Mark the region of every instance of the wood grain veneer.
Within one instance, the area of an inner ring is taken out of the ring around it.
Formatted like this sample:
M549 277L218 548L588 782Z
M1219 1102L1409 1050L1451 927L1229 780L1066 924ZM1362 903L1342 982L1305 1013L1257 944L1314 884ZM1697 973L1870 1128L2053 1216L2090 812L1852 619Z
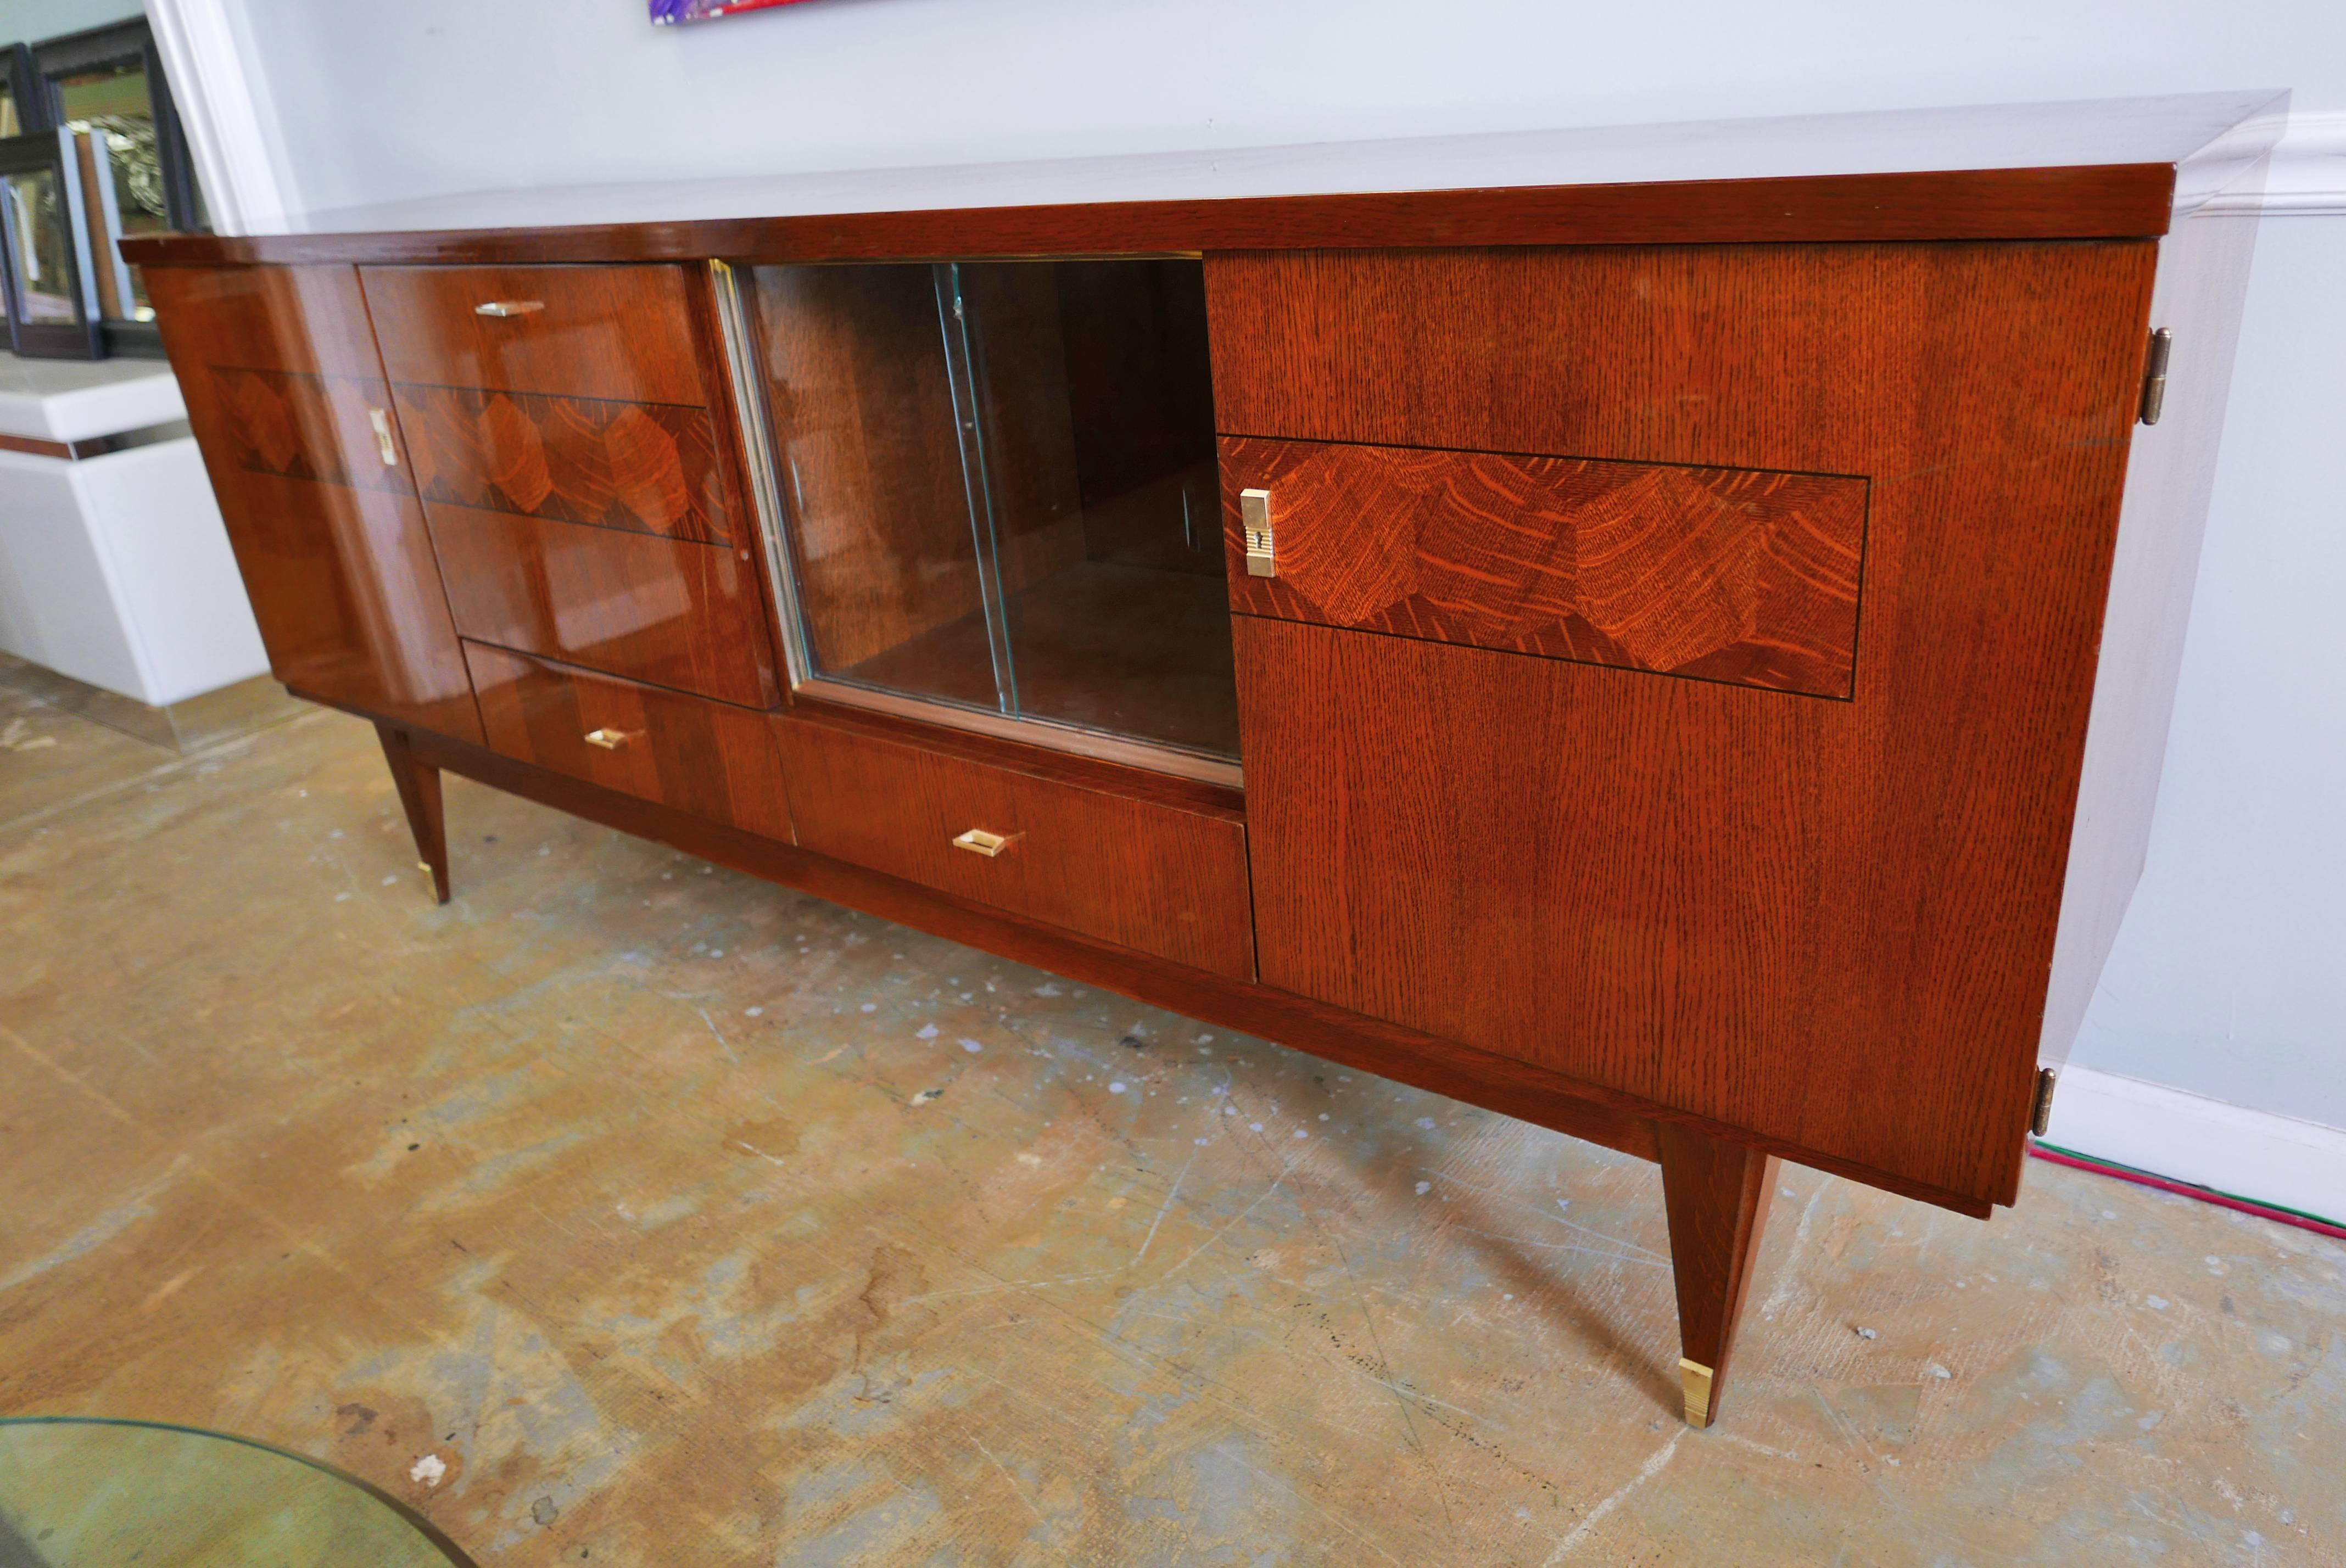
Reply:
M1663 1123L1657 1127L1684 1358L1707 1369L1697 1377L1703 1397L1698 1410L1690 1401L1687 1418L1699 1427L1715 1424L1726 1387L1737 1333L1777 1185L1778 1160L1773 1155L1711 1138L1685 1126Z
M464 637L748 707L772 708L782 696L753 559L746 549L693 543L434 503L426 508L455 624Z
M558 230L140 241L192 411L277 667L293 688L375 718L421 852L446 896L442 767L998 953L1661 1161L1687 1354L1716 1411L1780 1156L1974 1215L2014 1197L2039 1041L2071 1029L2138 858L2154 733L2162 728L2203 489L2171 483L2211 447L2204 406L2114 554L2154 260L2176 179L2167 165L912 212ZM954 259L966 313L937 314L938 269L761 267L751 293L799 559L827 668L924 661L982 677L974 521L998 540L1022 697L1078 723L1128 725L1151 702L1207 713L1160 657L1231 608L1248 794L894 718L778 691L742 462L708 275L676 263L714 255L757 262ZM1194 524L1217 456L1224 486L1273 491L1282 575L1247 578ZM2193 262L2186 321L2237 320L2239 275ZM367 260L237 278L165 264L234 256ZM956 420L987 433L984 476L964 472ZM951 846L967 826L1009 835L991 860ZM2097 648L2141 671L2096 683ZM1212 387L1180 367L1210 338ZM2084 776L2096 823L2072 838Z
M2140 361L2153 254L2147 244L2108 243L1239 256L1209 260L1219 414L1227 430L1295 439L1425 445L1866 476L1872 484L1854 702L1841 703L1241 616L1236 638L1261 967L1264 981L1991 1203L2014 1196Z
M874 870L852 864L443 736L419 732L410 737L417 760L775 882L1215 1024L1290 1043L1325 1059L1484 1105L1504 1105L1511 1115L1648 1159L1658 1157L1654 1123L1629 1102L1526 1064L1086 936ZM1986 1212L1969 1199L1892 1186L1970 1214Z
M801 842L815 851L1194 967L1243 980L1254 975L1244 827L1228 813L1136 799L794 716L776 718ZM1011 841L991 858L954 847L954 838L974 828L1002 835Z
M451 890L443 792L439 769L417 759L412 733L394 725L377 723L378 738L421 860L419 863L430 876L436 903L444 905L450 901Z
M1866 486L1859 478L1229 437L1220 442L1223 528L1231 606L1236 611L1838 697L1851 694ZM1250 487L1270 491L1278 575L1249 575L1238 494Z
M1078 255L1260 249L1990 239L2151 237L2168 231L2176 179L2171 162L2065 167L1102 203L597 225L546 229L232 237L183 236L124 240L123 252L133 264L250 262L569 262L691 260L713 255L764 262Z
M694 326L686 269L672 266L451 267L365 267L361 271L391 381L402 382L701 407L709 402L704 344ZM494 300L536 304L539 308L506 317L481 316L475 307Z
M1988 1203L1654 1103L1518 1061L1270 987L1176 963L821 854L440 735L417 731L411 737L418 760L776 882L1208 1023L1280 1041L1332 1062L1386 1075L1650 1159L1659 1157L1655 1130L1661 1122L1684 1125L1709 1137L1770 1153L1972 1217L1986 1217Z
M474 741L483 732L425 526L403 462L385 465L367 411L382 410L395 458L402 453L356 275L347 266L285 269L152 268L147 285L275 676L287 684L356 708Z
M509 758L787 843L793 837L788 801L766 717L753 711L467 642L464 646L489 748ZM585 738L599 732L613 745L597 745Z
M409 445L417 487L424 499L721 545L734 538L733 509L718 455L719 438L708 409L566 396L552 396L400 383L392 392Z
M414 489L402 463L384 463L370 415L392 406L388 386L378 378L355 375L333 376L214 364L205 368L205 393L230 461L247 472L412 494ZM389 433L395 457L406 452L395 425Z

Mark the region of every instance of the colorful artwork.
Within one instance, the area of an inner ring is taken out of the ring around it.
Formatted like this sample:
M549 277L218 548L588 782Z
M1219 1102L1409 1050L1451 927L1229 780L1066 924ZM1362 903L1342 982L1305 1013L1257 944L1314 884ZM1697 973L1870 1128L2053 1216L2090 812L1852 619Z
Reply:
M799 3L803 0L648 0L650 19L654 25L672 25L714 19L745 12Z

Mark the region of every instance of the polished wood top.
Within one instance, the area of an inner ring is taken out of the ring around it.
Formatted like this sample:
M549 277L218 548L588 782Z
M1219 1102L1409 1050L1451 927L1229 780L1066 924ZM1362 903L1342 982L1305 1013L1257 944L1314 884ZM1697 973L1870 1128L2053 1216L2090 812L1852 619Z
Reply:
M2166 233L2176 184L2173 165L2127 165L1192 200L1119 202L551 227L234 237L175 235L123 240L123 254L137 266L240 262L564 263L688 260L713 257L769 263L964 257L1006 258L1296 249L1352 249L1457 246L2133 238Z
M238 239L179 236L127 241L125 254L140 265L220 261L579 261L725 258L769 261L1025 256L1331 247L2147 237L2167 232L2170 216L2255 173L2286 95L2251 90L2129 98L1525 130L1250 148L1217 148L954 167L834 170L466 192L291 216L282 235Z

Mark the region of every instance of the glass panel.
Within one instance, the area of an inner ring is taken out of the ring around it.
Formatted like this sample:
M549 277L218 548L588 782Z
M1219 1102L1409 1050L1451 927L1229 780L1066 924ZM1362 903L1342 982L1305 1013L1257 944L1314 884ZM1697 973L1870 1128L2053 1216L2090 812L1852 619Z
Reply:
M0 177L0 222L5 222L18 281L20 319L29 323L76 323L82 319L73 293L72 244L60 186L54 169L46 168Z
M12 137L21 133L22 128L16 103L11 88L5 84L0 84L0 139Z
M401 1502L326 1464L238 1437L151 1422L62 1417L0 1418L0 1563L18 1565L335 1563L385 1568L468 1568L473 1561L434 1525Z
M1222 554L1201 266L1194 260L1142 260L765 267L754 272L766 375L808 664L828 679L1226 757L1237 755L1236 702Z
M115 257L111 239L101 237L100 228L110 215L115 237L165 232L171 228L147 73L138 61L124 61L55 77L65 127L74 132L83 162L95 256ZM138 269L127 269L127 292L115 279L113 266L100 266L99 289L103 313L110 320L152 321L154 313Z

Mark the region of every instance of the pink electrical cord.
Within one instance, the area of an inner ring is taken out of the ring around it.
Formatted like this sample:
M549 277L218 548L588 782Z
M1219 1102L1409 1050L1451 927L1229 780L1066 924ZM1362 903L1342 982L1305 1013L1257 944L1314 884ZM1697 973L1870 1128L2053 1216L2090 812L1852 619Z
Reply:
M2032 1142L2028 1151L2033 1156L2056 1165L2102 1175L2182 1196L2336 1238L2346 1239L2346 1227L2324 1219L2259 1203L2131 1168L2077 1156Z

